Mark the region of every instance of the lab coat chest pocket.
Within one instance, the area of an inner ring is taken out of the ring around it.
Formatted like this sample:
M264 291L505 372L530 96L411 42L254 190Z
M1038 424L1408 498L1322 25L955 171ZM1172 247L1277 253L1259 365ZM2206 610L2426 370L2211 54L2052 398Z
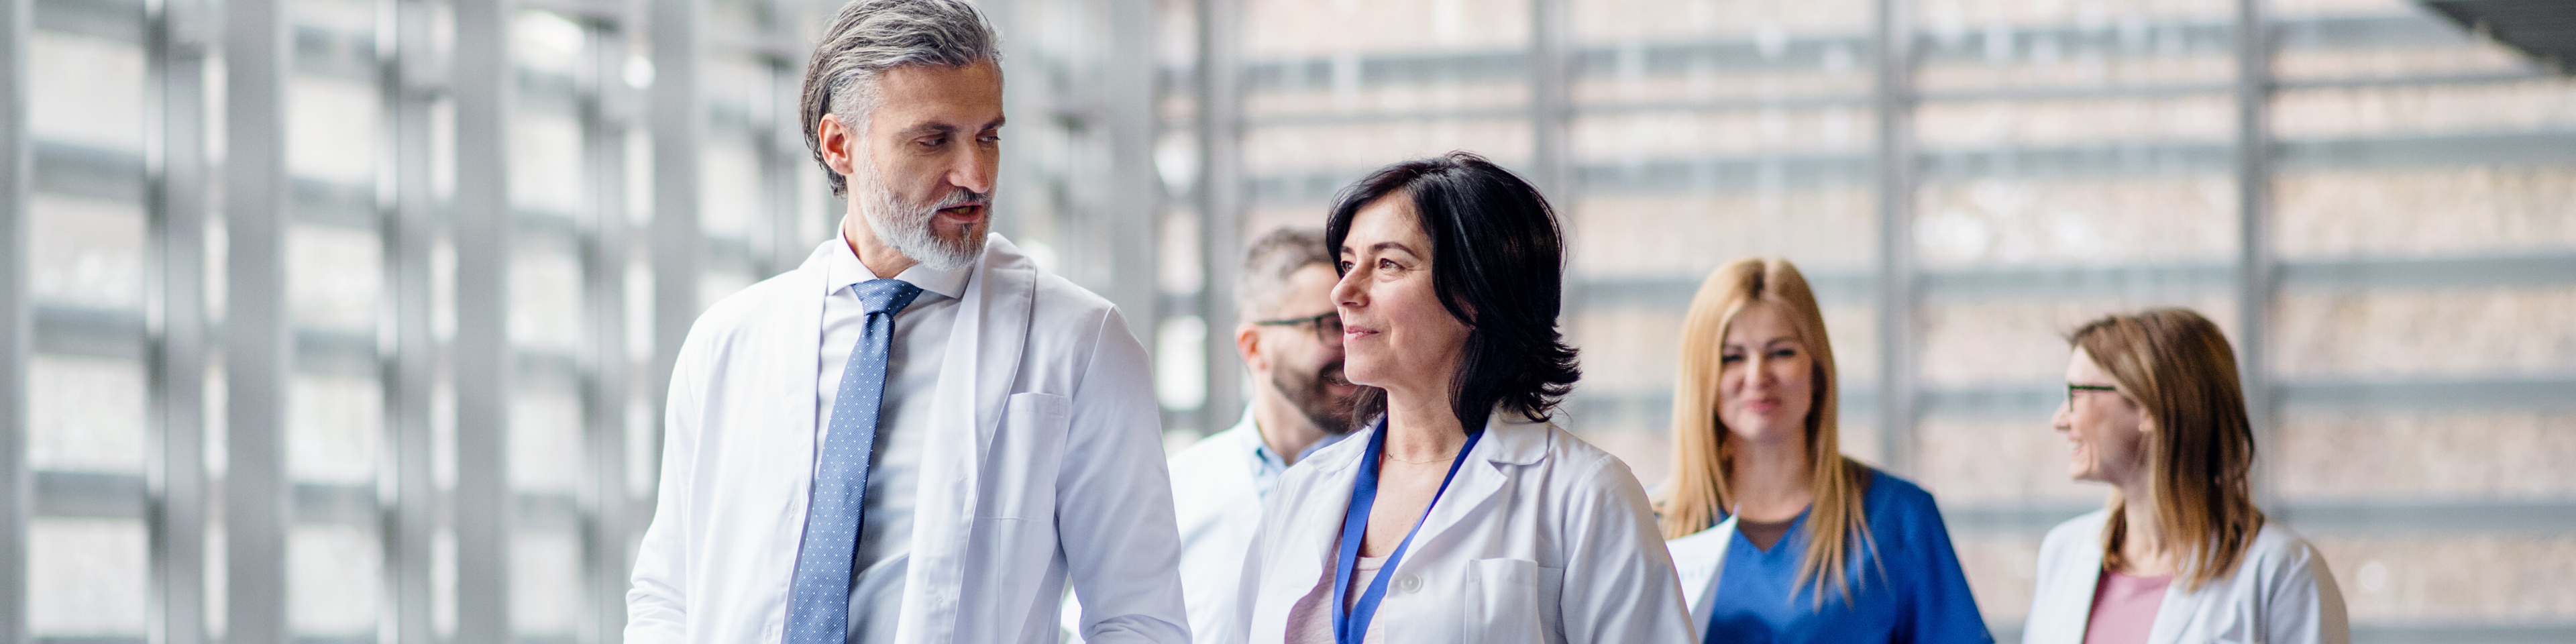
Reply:
M1046 520L1049 524L1054 516L1056 481L1062 463L1070 419L1070 398L1046 393L1016 393L1009 396L990 449L984 517Z
M1468 613L1475 619L1464 632L1481 634L1468 641L1493 642L1547 642L1549 617L1556 609L1554 600L1563 570L1540 567L1535 561L1506 558L1474 560Z

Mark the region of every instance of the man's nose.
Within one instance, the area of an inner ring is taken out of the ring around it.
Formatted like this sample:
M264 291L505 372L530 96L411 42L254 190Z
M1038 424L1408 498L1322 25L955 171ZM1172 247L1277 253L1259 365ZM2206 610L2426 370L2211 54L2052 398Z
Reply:
M978 145L962 146L963 152L956 156L948 174L950 183L960 188L981 194L989 194L993 191L998 165L998 149L986 149Z

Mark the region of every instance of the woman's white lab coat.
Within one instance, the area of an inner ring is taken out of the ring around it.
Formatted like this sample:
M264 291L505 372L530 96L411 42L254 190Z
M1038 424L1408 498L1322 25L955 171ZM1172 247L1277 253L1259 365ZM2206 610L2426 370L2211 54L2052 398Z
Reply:
M930 406L935 428L920 456L913 531L897 638L908 643L1055 643L1059 638L1056 612L1068 581L1084 600L1086 633L1092 642L1187 642L1176 564L1179 547L1146 353L1110 303L1036 266L1000 235L991 235L958 310ZM638 644L741 644L779 641L813 473L817 408L815 401L826 246L796 270L761 282L714 305L692 328L674 369L657 511L637 554L625 641Z
M1397 569L1375 619L1388 643L1681 643L1696 642L1674 573L1642 488L1624 463L1552 425L1497 412L1447 490L1428 513ZM1373 429L1321 450L1285 472L1270 501L1248 557L1234 630L1218 641L1276 644L1285 640L1291 606L1328 578L1339 534Z
M2168 588L2145 641L2151 644L2243 643L2248 644L2350 644L2346 607L2326 562L2312 546L2276 522L2266 522L2231 575L2210 580L2196 591L2187 590L2179 578ZM2051 530L2041 546L2034 597L2022 639L2025 644L2081 644L2103 562L2102 532L2108 511L2102 509L2065 522Z

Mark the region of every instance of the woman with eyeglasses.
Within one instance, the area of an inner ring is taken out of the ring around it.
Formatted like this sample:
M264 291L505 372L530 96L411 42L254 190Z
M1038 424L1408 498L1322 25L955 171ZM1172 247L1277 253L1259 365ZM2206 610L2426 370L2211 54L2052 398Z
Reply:
M1916 485L1850 459L1839 452L1837 374L1824 318L1802 274L1787 260L1754 258L1727 264L1705 279L1684 318L1673 417L1675 466L1661 502L1662 524L1696 623L1710 644L1786 642L1987 644L1991 641L1932 496Z
M2050 530L2041 547L2035 592L2022 641L2034 644L2190 644L2209 642L2265 642L2271 644L2347 644L2350 639L2345 607L2331 573L2315 548L2282 526L2269 522L2251 500L2250 479L2255 447L2234 353L2218 327L2190 309L2166 308L2103 317L2080 326L2069 336L2073 350L2066 369L2067 399L2051 421L2073 447L2067 469L2071 478L2110 484L2108 507L2068 521Z
M1556 330L1564 260L1558 224L1548 204L1531 185L1479 156L1454 153L1382 168L1337 197L1326 234L1341 274L1333 293L1344 333L1345 377L1362 386L1355 407L1363 429L1284 472L1271 498L1247 561L1236 629L1217 640L1262 643L1686 643L1693 637L1643 490L1625 464L1548 422L1552 411L1577 378L1575 355Z

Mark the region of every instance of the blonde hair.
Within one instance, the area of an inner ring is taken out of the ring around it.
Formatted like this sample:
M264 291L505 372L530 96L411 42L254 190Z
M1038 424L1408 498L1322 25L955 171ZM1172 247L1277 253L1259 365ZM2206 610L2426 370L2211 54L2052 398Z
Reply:
M1717 417L1724 337L1739 313L1756 303L1773 304L1797 331L1813 363L1813 395L1804 433L1814 500L1808 514L1807 550L1801 564L1796 586L1828 578L1849 602L1848 563L1863 549L1874 553L1862 500L1870 475L1864 466L1841 455L1838 442L1836 368L1823 317L1810 288L1793 264L1780 258L1746 258L1717 269L1702 283L1683 322L1672 418L1675 453L1672 477L1658 503L1662 531L1667 539L1690 535L1710 527L1735 504L1727 479L1734 450L1729 431ZM1855 540L1867 543L1867 548L1855 548Z
M2176 578L2189 591L2233 571L2267 519L2252 501L2250 479L2255 447L2235 355L2219 327L2190 309L2159 308L2132 314L2115 314L2086 323L2069 335L2070 344L2082 350L2113 379L2120 395L2140 405L2153 427L2142 438L2148 489L2167 543L2179 549ZM2125 519L2126 500L2116 488L2109 501L2103 540L2105 567L2116 569L2125 565L2119 552L2129 532Z

